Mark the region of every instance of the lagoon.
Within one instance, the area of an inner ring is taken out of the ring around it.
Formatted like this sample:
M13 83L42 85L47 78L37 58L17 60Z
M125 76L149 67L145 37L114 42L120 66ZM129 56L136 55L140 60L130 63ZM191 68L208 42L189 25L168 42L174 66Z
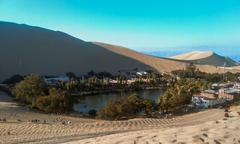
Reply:
M93 109L97 111L101 110L104 106L106 106L109 101L114 100L121 97L125 98L130 95L135 93L139 95L144 98L153 100L157 102L159 101L159 97L164 94L164 91L159 89L157 90L145 90L134 92L129 92L113 93L103 94L91 95L81 96L78 103L74 105L74 111L81 113L87 113L88 111Z

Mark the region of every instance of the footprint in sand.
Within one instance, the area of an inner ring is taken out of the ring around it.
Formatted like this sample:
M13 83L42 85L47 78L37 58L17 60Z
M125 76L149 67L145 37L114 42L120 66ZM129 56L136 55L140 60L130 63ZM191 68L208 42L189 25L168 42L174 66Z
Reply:
M220 144L222 143L218 140L214 140L215 144Z
M240 138L234 138L233 140L234 144L240 144Z
M193 142L196 143L201 143L201 144L205 143L205 139L201 137L203 136L200 135L196 135L191 138L193 138Z

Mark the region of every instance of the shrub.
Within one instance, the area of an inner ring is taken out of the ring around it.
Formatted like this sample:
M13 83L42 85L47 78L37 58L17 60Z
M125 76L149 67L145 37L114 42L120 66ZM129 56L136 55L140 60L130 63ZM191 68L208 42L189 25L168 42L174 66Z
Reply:
M188 104L191 102L191 98L193 95L194 94L199 92L202 90L207 88L208 87L208 83L206 83L206 81L199 80L187 78L188 79L184 78L186 79L181 79L178 81L173 85L167 89L163 96L160 97L160 103L159 101L160 110L166 112L173 112L178 109L178 108Z
M156 105L155 101L148 99L147 99L143 101L144 107L144 111L146 115L150 115L157 110L157 103Z
M39 97L36 101L36 106L38 109L48 113L63 113L71 111L73 107L73 101L69 93L65 91L61 90L58 90L54 88L53 88L49 90L49 95L47 96L43 96Z
M45 95L46 85L44 81L40 76L33 74L24 78L24 80L17 84L16 85L13 90L12 93L16 98L18 100L26 103L31 104L35 101L37 97Z
M137 113L143 110L144 108L143 99L144 101L144 99L135 94L133 95L131 95L124 99L125 98L116 99L118 100L111 101L101 110L97 113L98 118L109 119L113 120L114 119L120 119L123 117L128 117Z

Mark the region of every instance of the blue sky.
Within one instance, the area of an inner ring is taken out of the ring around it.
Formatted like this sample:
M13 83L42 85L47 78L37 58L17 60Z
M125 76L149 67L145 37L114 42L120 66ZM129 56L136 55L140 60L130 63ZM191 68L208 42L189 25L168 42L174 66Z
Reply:
M48 28L50 29L63 31L86 41L98 41L126 46L141 51L149 51L166 50L170 47L178 48L185 46L190 47L206 45L208 46L231 47L236 47L240 46L240 0L117 0L31 0L0 0L0 20L21 23Z

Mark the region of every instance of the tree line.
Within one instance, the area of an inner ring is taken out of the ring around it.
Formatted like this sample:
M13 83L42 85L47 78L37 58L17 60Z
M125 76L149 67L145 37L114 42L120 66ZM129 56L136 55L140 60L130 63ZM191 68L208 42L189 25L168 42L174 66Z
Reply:
M109 119L121 119L125 117L133 117L139 113L145 113L146 116L151 116L155 113L167 114L168 113L176 113L180 110L183 110L183 107L191 103L191 98L194 94L206 89L210 87L212 83L216 82L227 81L236 81L240 74L226 73L224 79L222 74L209 74L201 72L197 69L195 65L190 64L183 70L174 71L170 74L162 74L161 81L166 85L166 89L165 94L159 97L159 104L152 100L142 98L137 95L131 95L125 99L121 98L109 102L103 109L98 112L92 110L89 114L98 118ZM75 83L71 81L62 87L47 86L45 82L41 76L34 74L32 74L24 77L15 76L14 81L11 79L5 80L9 83L11 83L10 91L12 95L16 98L16 100L29 106L32 108L35 108L47 113L67 113L73 111L73 106L75 99L71 94L73 89L71 86ZM72 78L76 76L71 73L67 74ZM96 76L93 72L88 75Z

